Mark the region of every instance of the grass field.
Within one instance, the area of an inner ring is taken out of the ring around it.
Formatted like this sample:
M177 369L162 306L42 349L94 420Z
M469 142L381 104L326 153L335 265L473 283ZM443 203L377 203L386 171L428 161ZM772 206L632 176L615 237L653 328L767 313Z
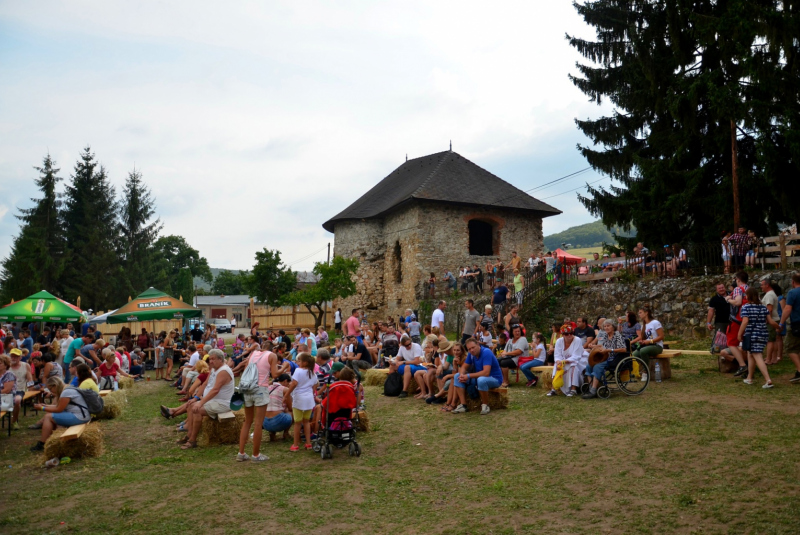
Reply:
M769 392L717 373L713 357L694 356L675 359L672 380L650 386L643 396L634 398L615 393L608 401L544 397L543 390L511 385L509 409L482 416L475 413L451 415L412 399L383 398L378 387L367 387L367 404L373 431L359 435L365 453L358 459L336 450L332 461L307 452L289 453L289 443L267 443L263 449L271 460L261 465L234 462L236 446L180 451L173 423L157 415L160 403L176 406L174 391L163 382L139 382L130 393L128 408L120 419L102 422L107 452L100 458L73 462L49 471L43 468L43 457L27 451L39 434L28 429L0 436L0 456L3 462L3 498L0 502L0 532L7 533L397 533L798 533L800 466L797 461L800 386L789 385L790 366L785 362L772 369L777 387ZM34 421L30 414L23 427Z

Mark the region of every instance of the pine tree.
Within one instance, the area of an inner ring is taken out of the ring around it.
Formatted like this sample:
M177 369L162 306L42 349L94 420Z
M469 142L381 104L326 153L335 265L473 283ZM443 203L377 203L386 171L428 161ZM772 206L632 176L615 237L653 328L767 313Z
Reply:
M60 213L61 203L56 192L57 183L61 180L55 163L49 154L43 158L42 167L34 167L41 175L35 181L43 196L37 199L31 199L34 203L33 207L20 210L17 218L22 222L19 235L15 238L9 257L4 260L0 277L3 301L8 303L12 299L20 299L43 289L60 294L60 280L64 267L64 256L65 240Z
M129 295L137 295L151 286L156 276L154 258L154 244L163 226L159 219L151 221L155 213L155 202L150 191L142 180L142 174L134 169L128 176L122 193L119 250L123 276L117 296L125 297Z
M68 263L64 278L65 294L71 301L81 296L81 305L83 309L105 310L120 305L117 298L121 271L117 250L119 231L114 188L109 183L105 169L96 162L90 149L87 145L75 166L71 183L66 185L64 218L66 226Z
M770 24L765 21L778 18L777 2L736 0L722 2L681 0L650 1L600 0L575 6L586 22L597 29L595 42L567 36L572 46L597 65L578 65L581 76L572 78L574 84L598 104L607 99L614 107L613 115L594 120L576 120L577 125L596 145L579 147L591 166L619 183L606 188L588 188L588 195L579 197L582 203L608 226L637 227L639 238L652 245L680 240L715 241L721 231L733 227L732 176L732 129L737 141L742 224L761 233L773 233L777 223L797 214L775 198L778 191L785 191L792 176L774 171L770 182L768 169L786 169L787 148L771 142L762 147L772 125L783 122L785 110L771 80L778 78L775 64L759 71L758 56L766 50L771 58L777 50L764 43ZM796 90L797 69L784 75ZM793 40L781 39L796 48ZM792 164L796 178L797 159Z

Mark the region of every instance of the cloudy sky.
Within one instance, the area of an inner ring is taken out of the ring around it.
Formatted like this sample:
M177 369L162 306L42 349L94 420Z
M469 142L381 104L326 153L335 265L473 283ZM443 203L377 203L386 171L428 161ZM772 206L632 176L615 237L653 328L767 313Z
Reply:
M49 150L67 179L82 148L89 144L118 188L135 164L154 193L166 233L182 235L217 268L251 268L256 249L278 249L294 269L302 270L325 258L327 243L334 238L320 226L405 160L447 149L451 138L454 150L524 190L587 167L575 147L584 141L573 120L601 114L566 78L580 58L567 44L564 33L592 36L568 2L474 2L261 2L159 1L117 2L71 0L62 2L2 2L0 8L0 256L5 256L18 226L13 214L36 194L34 167ZM545 235L592 220L569 190L603 178L591 171L532 194L564 211L564 215L545 219Z

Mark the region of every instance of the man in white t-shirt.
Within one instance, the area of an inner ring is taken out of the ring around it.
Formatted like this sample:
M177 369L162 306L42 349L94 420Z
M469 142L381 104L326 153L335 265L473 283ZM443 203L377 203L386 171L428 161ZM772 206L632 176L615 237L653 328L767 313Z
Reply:
M761 304L767 308L773 321L777 324L780 320L778 312L778 299L777 295L772 289L770 276L766 275L760 279L760 287L764 295L761 299ZM767 327L768 331L768 341L765 354L764 359L767 364L776 364L781 355L775 349L779 349L776 343L777 339L777 330L773 325L768 323Z
M200 429L203 416L208 416L213 419L224 413L230 412L230 402L234 392L234 378L232 370L225 363L225 355L220 349L212 349L209 353L208 363L211 370L200 400L192 405L186 425L188 433L184 438L181 449L189 449L197 447L196 439Z
M403 335L401 338L397 356L390 364L389 369L391 373L395 371L403 375L403 390L398 397L403 398L407 397L407 390L414 374L418 371L425 371L426 367L422 365L423 363L424 352L419 344L414 343L408 335Z
M342 317L341 308L339 308L335 311L334 315L335 331L337 334L341 334L342 324Z
M434 310L432 316L431 326L439 328L439 334L443 336L445 335L445 317L443 312L446 307L446 302L442 300L438 304L437 309Z

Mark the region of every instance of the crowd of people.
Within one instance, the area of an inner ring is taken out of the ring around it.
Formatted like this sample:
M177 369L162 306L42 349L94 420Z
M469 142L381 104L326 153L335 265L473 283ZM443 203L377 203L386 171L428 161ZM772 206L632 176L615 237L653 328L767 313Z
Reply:
M756 368L766 380L762 388L773 388L773 383L769 373L769 367L779 362L786 350L796 370L789 382L800 383L800 274L794 273L791 278L791 288L784 297L782 288L767 275L760 278L758 286L750 286L748 271L738 271L729 287L722 283L716 284L715 293L710 299L706 326L714 335L713 348L720 352L720 358L739 364L733 376L742 377L745 384L752 385ZM787 329L787 320L791 320L791 327Z

